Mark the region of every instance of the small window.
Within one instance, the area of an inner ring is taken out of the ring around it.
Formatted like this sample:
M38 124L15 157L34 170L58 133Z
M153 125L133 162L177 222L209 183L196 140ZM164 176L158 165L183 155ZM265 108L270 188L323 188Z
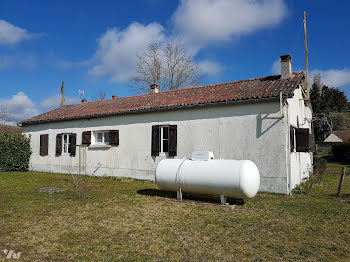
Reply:
M152 126L151 149L151 155L154 156L170 156L172 157L177 155L177 126L175 125L165 125L161 126L157 125L153 125L155 126Z
M39 151L40 156L47 156L48 154L48 134L43 134L45 135L40 135L40 153Z
M161 144L161 148L160 153L168 153L169 151L169 126L161 126L161 139L160 137Z
M93 144L98 145L109 145L110 143L110 135L108 131L97 131L95 132L94 133L94 140Z
M76 152L76 134L72 133L68 133L70 134L57 134L56 137L56 157L57 157L63 154L65 155L69 155L73 157L75 156Z
M70 138L71 134L63 134L62 137L62 151L64 154L68 154L70 152L68 152L70 144Z
M295 131L295 136L296 144L295 144L297 153L298 152L311 152L310 147L310 136L309 129L307 128L296 128Z

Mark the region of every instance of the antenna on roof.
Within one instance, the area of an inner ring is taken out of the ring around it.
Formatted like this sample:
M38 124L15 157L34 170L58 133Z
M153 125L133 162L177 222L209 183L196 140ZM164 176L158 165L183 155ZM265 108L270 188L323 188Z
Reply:
M61 107L65 106L64 105L64 99L65 101L64 96L64 81L62 81L61 88Z
M84 94L84 90L79 90L79 95L81 96L81 100L83 100Z

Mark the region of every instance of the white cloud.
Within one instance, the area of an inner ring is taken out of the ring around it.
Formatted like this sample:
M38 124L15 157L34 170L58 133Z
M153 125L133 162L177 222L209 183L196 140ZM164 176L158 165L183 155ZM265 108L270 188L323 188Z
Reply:
M179 6L173 15L172 20L174 27L176 33L182 35L187 42L198 47L201 47L207 44L221 42L231 40L235 37L251 33L260 29L269 28L279 24L286 15L286 7L283 0L205 0L182 0Z
M338 69L340 70L335 69L325 70L319 70L315 69L310 72L310 79L312 82L313 77L316 73L320 73L323 84L328 86L331 87L342 87L350 84L350 69L349 69L343 68L345 69Z
M2 69L17 68L21 68L29 70L35 69L36 67L36 61L35 57L28 55L7 55L3 56L0 56L0 70Z
M198 63L198 65L202 73L209 74L217 74L223 70L223 66L220 64L216 62L206 60Z
M8 99L0 99L0 108L4 108L9 116L9 122L6 124L13 124L18 122L29 118L39 114L39 111L37 105L23 92L18 92L17 94L12 96L12 98ZM61 95L56 95L47 98L40 103L40 112L46 112L59 107L61 100ZM65 100L65 104L72 104L80 102L78 98L66 97Z
M44 112L46 112L54 109L59 107L61 102L61 96L57 94L58 95L56 95L49 97L40 103L40 109ZM71 104L75 104L80 102L78 98L75 98L65 97L65 105Z
M152 23L145 26L139 23L133 23L124 30L120 30L116 28L113 28L104 33L98 41L98 48L93 58L94 66L89 70L89 74L93 76L103 76L110 75L113 82L127 82L136 69L137 59L137 54L141 54L151 42L158 41L163 41L165 37L163 34L163 27L157 23Z
M7 99L0 99L0 105L5 107L7 110L10 117L10 121L15 122L17 122L31 117L38 114L38 112L36 106L28 96L23 92L19 92L15 95L11 97L13 98Z
M273 64L271 69L271 73L274 75L278 75L281 74L281 64L280 59L277 59Z
M16 44L25 40L33 39L32 38L36 35L31 33L30 33L25 29L15 26L14 25L3 20L0 20L0 44L7 45L9 45Z

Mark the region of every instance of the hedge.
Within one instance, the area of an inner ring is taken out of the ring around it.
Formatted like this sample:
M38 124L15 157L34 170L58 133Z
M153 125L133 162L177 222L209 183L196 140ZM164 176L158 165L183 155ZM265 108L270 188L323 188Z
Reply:
M0 171L8 172L11 171L25 171L28 169L31 152L30 145L30 137L26 137L26 136L20 133L8 132L0 132Z
M350 143L340 143L342 144L337 144L332 146L332 151L333 157L336 161L341 162L349 162L350 164Z

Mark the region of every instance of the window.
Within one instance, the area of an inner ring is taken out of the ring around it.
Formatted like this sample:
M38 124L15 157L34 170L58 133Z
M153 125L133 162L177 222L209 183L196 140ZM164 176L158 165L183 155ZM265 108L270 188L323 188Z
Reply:
M59 156L63 154L68 154L71 156L75 156L76 152L76 134L68 133L70 134L57 134L56 137L56 156Z
M66 154L68 154L68 151L70 143L70 138L71 134L63 134L62 137L63 141L62 142L62 152Z
M109 145L110 143L110 135L108 131L96 131L98 132L94 132L94 143L92 144L99 145Z
M45 135L40 135L40 150L39 155L42 156L47 156L48 154L48 134L43 134Z
M312 152L313 148L312 142L313 138L312 139L312 134L309 133L309 129L307 128L296 128L291 126L290 131L290 142L291 152Z
M119 130L110 130L106 131L83 131L82 134L82 145L87 146L93 145L100 146L107 145L114 146L118 146L119 144Z
M156 125L152 127L151 152L152 157L153 156L176 156L177 154L177 126L175 125L166 125L158 126L160 125Z
M168 153L169 151L169 126L161 126L160 129L161 133L160 131L161 138L160 139L161 142L161 146L160 153Z

